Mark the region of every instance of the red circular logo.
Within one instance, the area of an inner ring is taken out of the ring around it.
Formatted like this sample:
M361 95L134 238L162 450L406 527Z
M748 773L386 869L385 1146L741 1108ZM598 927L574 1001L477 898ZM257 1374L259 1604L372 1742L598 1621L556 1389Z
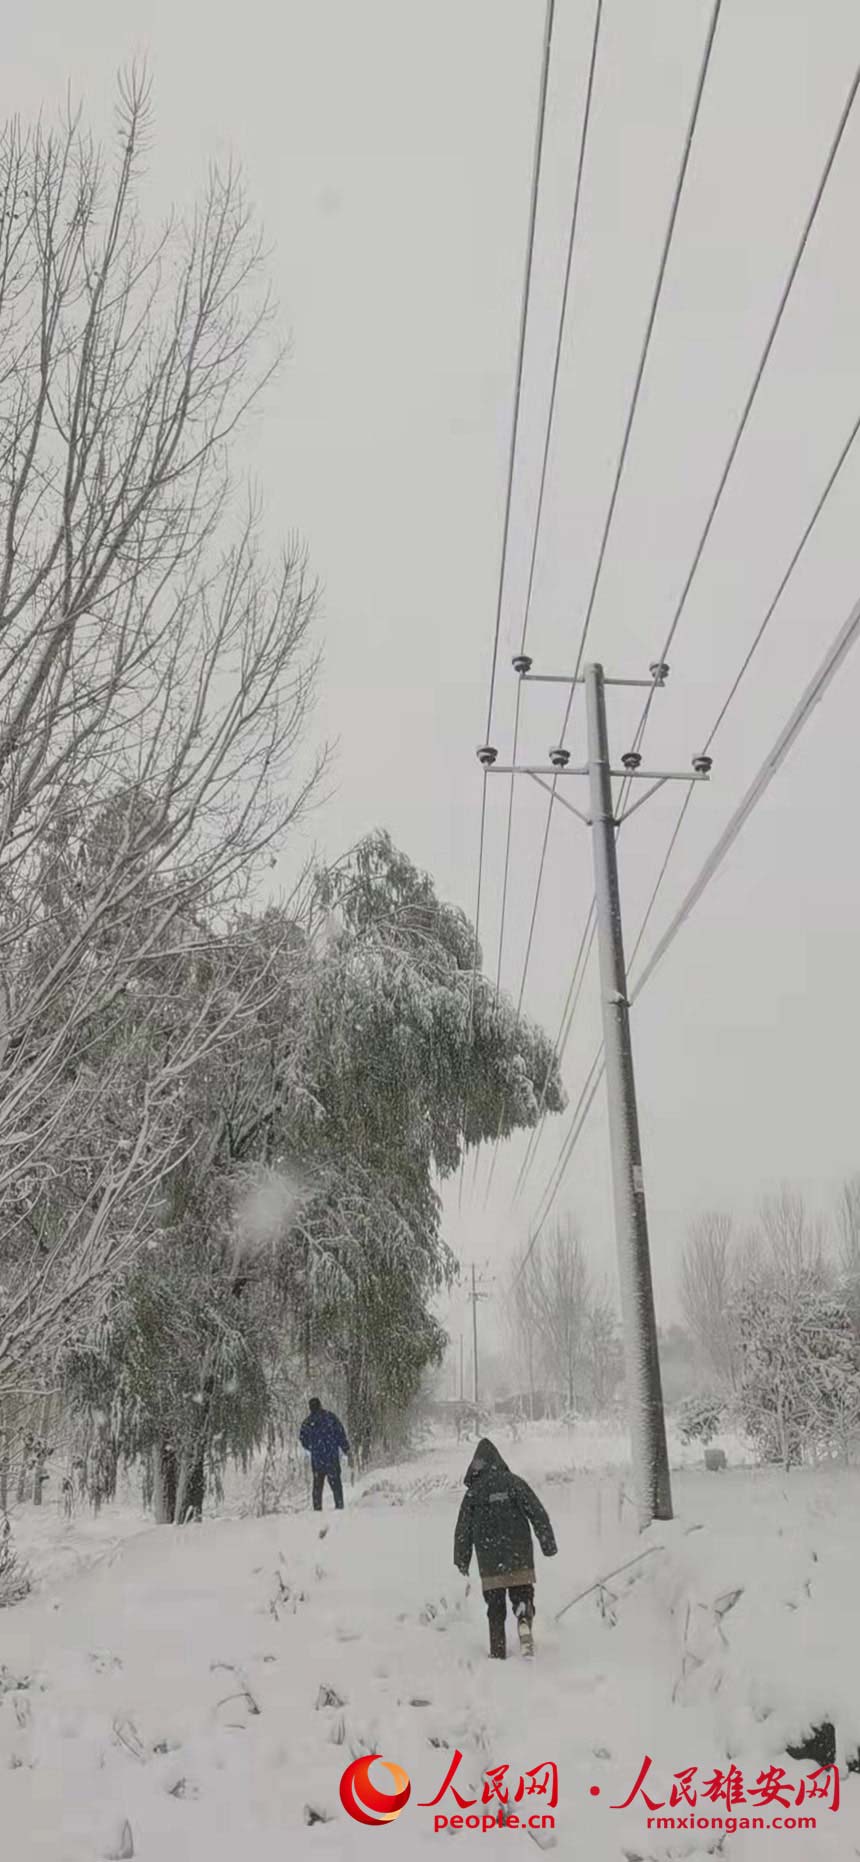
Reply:
M392 1822L397 1818L409 1799L411 1787L409 1778L405 1771L395 1763L382 1759L377 1753L355 1760L343 1773L340 1783L340 1799L347 1813L355 1820L367 1825L379 1825ZM370 1767L378 1762L391 1776L394 1786L394 1794L384 1794L370 1781Z

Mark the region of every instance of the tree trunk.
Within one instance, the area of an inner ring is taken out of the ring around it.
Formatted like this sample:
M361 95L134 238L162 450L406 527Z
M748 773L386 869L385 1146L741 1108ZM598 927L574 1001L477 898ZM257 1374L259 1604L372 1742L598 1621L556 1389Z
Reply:
M174 1523L177 1493L177 1469L175 1452L171 1445L162 1443L156 1445L151 1452L153 1509L156 1522L162 1524Z
M186 1523L190 1519L197 1522L201 1521L205 1496L205 1463L202 1448L191 1466L186 1485L183 1507L183 1519L179 1523Z
M43 1486L49 1478L46 1467L48 1448L48 1436L53 1405L50 1393L43 1400L39 1425L39 1448L36 1457L33 1488L33 1501L35 1506L41 1506Z

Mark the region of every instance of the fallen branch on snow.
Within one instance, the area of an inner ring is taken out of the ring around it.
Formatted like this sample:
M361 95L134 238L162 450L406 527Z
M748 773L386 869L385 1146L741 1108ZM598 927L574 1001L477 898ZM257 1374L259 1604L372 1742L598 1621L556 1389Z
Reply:
M661 1546L653 1546L621 1566L599 1578L578 1594L556 1614L554 1620L558 1621L571 1608L578 1602L595 1591L604 1587L610 1578L617 1576L648 1557L665 1549Z

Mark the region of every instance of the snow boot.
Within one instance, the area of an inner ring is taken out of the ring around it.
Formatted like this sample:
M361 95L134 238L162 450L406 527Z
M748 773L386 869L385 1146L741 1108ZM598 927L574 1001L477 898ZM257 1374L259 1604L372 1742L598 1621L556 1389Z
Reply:
M525 1614L518 1615L517 1624L520 1648L523 1655L530 1657L534 1655L534 1644L531 1618Z

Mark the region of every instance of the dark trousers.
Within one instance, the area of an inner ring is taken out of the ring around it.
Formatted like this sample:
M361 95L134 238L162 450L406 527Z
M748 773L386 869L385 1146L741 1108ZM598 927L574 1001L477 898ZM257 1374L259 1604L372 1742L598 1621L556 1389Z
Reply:
M504 1659L506 1655L506 1614L508 1596L515 1616L518 1620L523 1619L530 1623L534 1615L534 1585L521 1585L484 1591L489 1625L490 1655L498 1659Z
M491 1631L496 1627L504 1628L506 1617L508 1596L515 1618L525 1617L527 1621L531 1621L535 1614L533 1585L510 1586L507 1591L501 1587L483 1591Z
M335 1508L343 1511L343 1495L341 1474L339 1464L329 1467L313 1469L313 1477L312 1500L314 1510L322 1510L322 1504L324 1485L327 1479L333 1495Z

